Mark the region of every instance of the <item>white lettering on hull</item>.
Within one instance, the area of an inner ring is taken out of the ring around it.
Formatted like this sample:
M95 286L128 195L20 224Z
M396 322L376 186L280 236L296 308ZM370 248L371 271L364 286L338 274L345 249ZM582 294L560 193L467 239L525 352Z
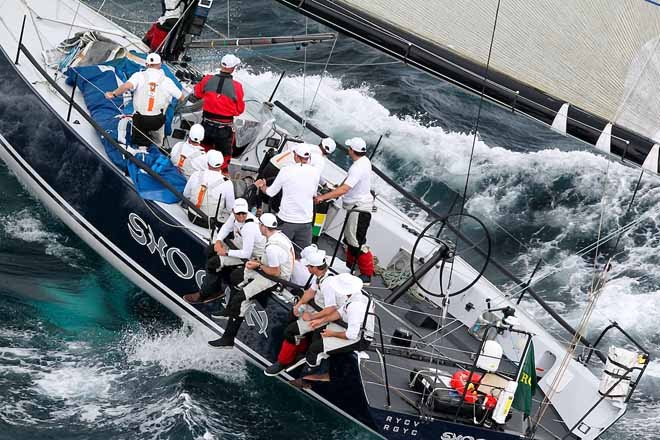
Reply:
M183 279L190 279L194 277L198 286L201 286L205 274L205 270L199 270L195 272L193 264L187 255L177 247L168 247L167 243L163 237L156 238L150 226L140 217L134 213L130 213L128 219L128 226L129 232L134 240L139 244L147 247L151 255L157 252L164 266L169 267L175 275Z

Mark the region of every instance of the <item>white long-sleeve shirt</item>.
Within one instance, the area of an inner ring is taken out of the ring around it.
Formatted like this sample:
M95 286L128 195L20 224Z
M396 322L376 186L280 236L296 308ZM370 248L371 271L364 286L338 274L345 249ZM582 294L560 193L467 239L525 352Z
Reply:
M339 307L338 311L342 319L348 326L345 333L347 339L352 340L358 340L360 335L360 331L365 320L365 315L369 312L374 313L374 305L372 301L368 310L369 298L361 293L355 293L349 297L345 303ZM366 320L364 337L368 339L372 339L374 330L374 315L369 315Z
M250 259L253 255L255 247L265 248L266 239L261 233L256 219L250 214L248 214L248 219L243 223L236 221L234 214L232 213L227 220L216 234L214 242L224 240L230 233L234 232L234 242L241 249L232 249L227 252L228 256L244 259ZM252 221L247 221L249 218Z

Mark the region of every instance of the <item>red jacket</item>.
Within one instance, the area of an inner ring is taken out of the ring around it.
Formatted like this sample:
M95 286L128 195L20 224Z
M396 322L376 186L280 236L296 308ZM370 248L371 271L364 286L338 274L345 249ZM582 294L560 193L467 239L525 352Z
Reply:
M218 75L206 75L199 83L195 85L194 93L197 98L203 99L203 110L206 116L213 117L212 115L230 117L239 116L245 111L244 94L242 86L239 82L232 79L233 87L229 84L224 84L221 91L229 93L229 95L217 93ZM226 83L232 77L227 74L224 74ZM235 101L231 95L231 91L235 97ZM210 84L206 85L212 80Z

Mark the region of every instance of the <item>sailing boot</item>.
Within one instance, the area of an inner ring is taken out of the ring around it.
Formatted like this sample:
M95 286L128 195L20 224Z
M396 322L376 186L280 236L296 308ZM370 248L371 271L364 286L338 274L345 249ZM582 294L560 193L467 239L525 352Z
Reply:
M227 349L233 348L235 336L236 336L244 319L243 317L230 317L228 321L227 326L224 333L221 338L208 342L209 345L214 348Z
M357 264L360 271L360 278L365 286L370 285L372 276L374 275L374 263L373 256L370 250L366 252L361 253L357 259Z
M264 370L264 374L267 376L275 376L279 374L287 368L290 364L294 362L297 351L297 345L286 340L284 340L281 347L280 351L278 355L277 361Z

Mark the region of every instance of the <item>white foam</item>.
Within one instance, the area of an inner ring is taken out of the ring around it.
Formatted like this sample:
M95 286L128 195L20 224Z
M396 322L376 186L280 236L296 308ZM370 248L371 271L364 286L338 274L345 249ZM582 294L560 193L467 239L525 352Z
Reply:
M246 370L243 357L235 350L216 350L208 346L207 341L217 338L215 334L204 328L197 326L190 327L185 325L178 329L154 336L141 332L128 335L125 339L125 349L128 354L129 361L150 364L156 364L168 374L188 370L197 370L206 372L235 380L244 379Z
M6 234L11 237L28 242L35 243L40 243L44 245L45 253L58 258L73 267L80 267L81 262L84 258L82 252L78 249L71 247L65 245L66 237L54 232L48 231L46 227L41 220L32 214L27 207L17 212L0 217L0 223L3 227Z
M49 372L43 373L40 378L34 381L43 394L55 399L62 399L70 401L104 399L108 397L111 388L114 382L118 379L118 375L116 371L107 371L100 367L90 366L80 363L66 363Z

